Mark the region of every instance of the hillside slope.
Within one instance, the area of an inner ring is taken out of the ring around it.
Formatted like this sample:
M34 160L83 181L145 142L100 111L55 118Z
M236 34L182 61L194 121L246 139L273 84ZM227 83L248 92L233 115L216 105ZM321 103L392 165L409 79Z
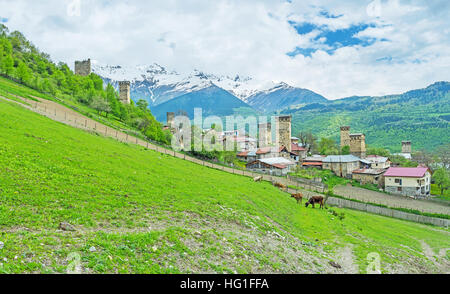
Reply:
M284 83L281 83L276 86L266 91L261 91L251 96L246 99L247 103L259 111L267 113L274 112L293 106L302 105L306 105L316 103L326 103L328 100L324 97L310 90L292 87Z
M449 231L354 211L335 209L339 213L345 213L343 221L324 210L315 210L296 205L294 200L268 183L256 184L247 178L207 168L138 147L121 143L60 124L0 99L0 204L0 240L4 245L0 252L0 273L21 272L66 272L71 254L80 257L82 272L109 273L132 273L223 272L232 273L365 272L367 265L367 254L373 252L380 254L383 272L441 272L448 267L449 255L442 249L450 247ZM69 222L77 228L76 233L58 230L59 222ZM335 261L343 266L340 270L331 267L328 261Z
M212 84L210 86L201 90L174 98L166 102L153 107L150 109L158 121L165 121L167 112L172 112L183 111L187 112L189 118L193 119L194 115L194 108L201 108L203 113L204 118L214 115L223 117L229 115L233 115L235 109L244 108L249 108L251 107L228 92Z
M283 114L293 114L293 134L297 135L299 131L311 130L314 134L324 137L332 137L338 141L340 126L347 125L351 126L353 132L362 132L366 134L366 143L372 146L388 148L393 152L401 152L401 140L411 140L415 151L423 149L432 150L442 145L450 144L450 82L438 82L424 89L415 90L399 95L394 95L379 97L354 97L321 103L315 103L300 108L283 111Z

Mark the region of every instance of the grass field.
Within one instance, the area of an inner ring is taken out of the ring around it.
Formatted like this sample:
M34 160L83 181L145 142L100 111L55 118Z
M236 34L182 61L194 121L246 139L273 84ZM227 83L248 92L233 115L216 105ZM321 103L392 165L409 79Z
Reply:
M346 217L341 220L326 210L312 209L297 205L294 200L268 183L253 183L250 179L207 168L138 147L121 143L60 124L26 110L12 103L0 101L0 243L0 273L64 273L79 261L82 271L86 273L290 273L365 272L368 264L367 254L374 252L380 255L382 272L448 272L450 240L448 230L342 209L333 209ZM72 232L58 230L60 222L67 222L75 226L78 231ZM343 268L338 270L329 265L329 260L341 264Z
M431 184L431 194L433 195L437 195L439 199L446 200L446 201L450 201L450 190L448 189L443 191L445 192L441 195L441 189L435 184Z

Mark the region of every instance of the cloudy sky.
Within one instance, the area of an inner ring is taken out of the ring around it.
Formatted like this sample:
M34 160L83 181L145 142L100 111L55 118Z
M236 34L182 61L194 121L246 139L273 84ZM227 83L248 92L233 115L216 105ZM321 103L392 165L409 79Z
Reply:
M323 0L311 1L289 0L131 0L127 1L105 0L0 0L0 21L13 30L20 30L40 49L50 54L55 62L62 61L71 65L75 60L89 57L103 64L117 65L158 64L182 72L188 72L197 69L210 73L249 76L258 81L283 81L295 86L310 89L331 99L355 95L379 95L399 93L412 89L421 88L437 81L450 81L450 0L351 0L341 1Z

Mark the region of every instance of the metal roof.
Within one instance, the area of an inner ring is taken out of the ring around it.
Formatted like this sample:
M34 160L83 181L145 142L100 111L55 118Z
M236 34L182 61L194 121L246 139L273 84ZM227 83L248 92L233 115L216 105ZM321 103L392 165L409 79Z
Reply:
M296 164L290 160L287 159L282 157L276 157L274 158L269 158L261 159L258 161L271 165L278 164L287 165Z
M427 171L431 172L429 171L431 170L427 167L418 167L414 168L400 167L392 167L388 169L384 175L387 177L411 177L420 178L424 177Z
M330 163L346 163L351 162L360 161L361 159L353 155L329 155L331 156L327 156L323 161L323 162Z

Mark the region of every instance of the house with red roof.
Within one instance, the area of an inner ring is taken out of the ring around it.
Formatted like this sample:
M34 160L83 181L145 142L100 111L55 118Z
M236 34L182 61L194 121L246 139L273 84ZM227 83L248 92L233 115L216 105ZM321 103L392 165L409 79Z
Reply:
M297 161L302 160L306 158L307 156L307 150L306 148L301 146L297 143L291 143L291 152L297 156L298 157Z
M431 181L431 170L427 167L420 166L415 168L405 167L390 167L384 174L385 187L385 191L389 193L412 197L426 197L430 195Z

